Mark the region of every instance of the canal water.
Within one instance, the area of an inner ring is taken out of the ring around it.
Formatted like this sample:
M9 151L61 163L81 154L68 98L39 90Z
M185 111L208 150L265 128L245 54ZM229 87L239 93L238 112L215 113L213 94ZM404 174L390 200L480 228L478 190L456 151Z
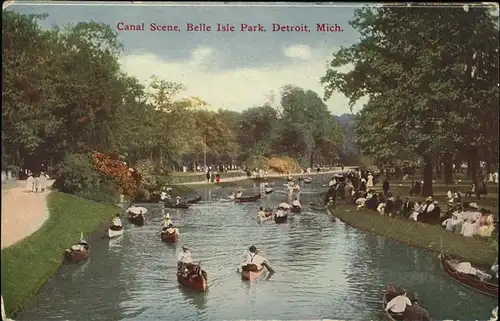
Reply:
M241 204L218 201L232 190L228 188L201 191L204 201L187 210L168 210L180 230L181 235L179 244L173 245L161 243L158 233L165 210L156 205L149 206L146 225L142 227L133 226L124 221L126 230L123 236L115 240L100 239L93 244L91 258L83 264L63 266L16 320L35 321L63 320L82 321L226 320L307 320L330 319L353 320L381 320L381 291L389 281L416 292L434 320L487 320L496 304L495 300L462 287L444 274L440 267L436 254L417 249L360 231L334 220L327 213L309 210L290 218L287 224L259 223L255 218L260 204L271 205L287 200L288 196L281 186L283 182L276 182L277 193L263 197L260 202ZM178 285L176 278L176 258L182 244L190 247L194 261L199 259L208 274L209 288L208 293L196 293ZM245 250L254 243L277 273L251 283L242 281L236 270ZM325 189L323 180L303 189L300 196L302 204L306 205L316 193ZM244 194L251 195L259 190L259 186L249 187Z

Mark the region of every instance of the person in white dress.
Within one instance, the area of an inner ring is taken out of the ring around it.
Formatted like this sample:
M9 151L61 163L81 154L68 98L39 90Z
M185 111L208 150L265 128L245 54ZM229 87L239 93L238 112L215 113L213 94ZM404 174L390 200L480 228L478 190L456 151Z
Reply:
M120 214L116 214L115 218L112 221L113 226L121 228L122 226L123 228L122 222L120 218Z
M374 177L372 174L373 173L369 173L367 177L367 182L366 186L369 187L373 187L374 185L373 181Z
M397 296L387 303L385 310L385 311L389 311L395 313L403 313L406 309L407 306L412 306L412 304L408 297L406 292L405 292L401 295Z
M494 172L493 175L493 180L495 184L498 184L499 180L498 179L498 172Z
M236 195L236 198L241 198L243 196L243 192L242 191L238 191Z
M26 188L26 190L29 192L34 192L34 178L32 174L30 172L27 179Z

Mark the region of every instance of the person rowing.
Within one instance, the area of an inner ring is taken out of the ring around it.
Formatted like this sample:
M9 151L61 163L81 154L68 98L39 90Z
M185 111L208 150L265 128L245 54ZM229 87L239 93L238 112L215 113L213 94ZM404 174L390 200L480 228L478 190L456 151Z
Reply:
M234 200L236 197L235 193L233 192L229 195L229 199L232 200Z
M167 213L164 217L164 221L162 225L162 231L165 231L168 227L168 226L172 225L173 227L173 223L170 217L169 213Z
M192 271L193 261L191 257L191 253L188 247L186 246L182 246L182 251L179 253L178 258L178 273L182 274L183 275L187 275L191 269Z
M176 201L175 205L180 205L181 203L181 197L179 196L176 197Z
M274 273L274 271L269 265L267 261L264 257L260 255L256 247L252 245L249 248L248 253L246 253L245 258L243 262L240 267L240 271L247 271L256 272L261 271L265 267L269 272Z
M118 212L113 219L112 221L112 225L109 228L109 229L114 231L121 230L123 227L122 222L120 218L120 214Z
M302 206L298 198L295 198L294 201L292 201L291 205L293 208L300 209L302 208Z
M293 185L292 190L296 192L300 191L300 187L297 183L297 185Z
M401 314L406 310L407 306L412 306L412 302L410 300L407 296L407 291L403 290L401 294L395 297L387 303L386 308L385 306L385 311L389 311L393 313L400 314Z
M286 209L287 210L289 209L289 205L285 203L280 203L278 207L278 209L275 214L277 218L278 217L283 217L287 215Z
M238 191L236 195L236 198L241 198L243 195L242 191Z
M82 252L86 250L88 246L88 245L87 241L83 238L83 232L81 235L80 241L76 244L71 246L71 250L76 251L80 251Z
M267 193L271 193L273 190L273 188L269 185L270 184L266 182L264 185L265 191Z

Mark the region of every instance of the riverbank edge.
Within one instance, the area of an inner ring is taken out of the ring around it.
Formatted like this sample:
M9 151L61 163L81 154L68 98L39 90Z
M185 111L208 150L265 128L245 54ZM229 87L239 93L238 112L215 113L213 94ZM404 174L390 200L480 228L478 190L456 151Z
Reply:
M491 246L488 239L478 237L468 238L446 231L440 226L414 222L402 218L383 216L373 211L364 209L357 210L355 206L338 204L329 208L331 214L339 219L346 224L357 229L384 237L404 244L413 247L422 249L433 252L438 253L442 250L455 258L464 260L470 263L488 270L498 255L498 251Z
M6 248L1 251L2 260L1 265L2 282L1 286L7 315L14 317L22 311L27 303L35 298L43 287L53 276L63 264L63 251L79 240L81 231L90 245L98 239L102 238L104 229L108 226L113 216L122 210L117 206L95 202L57 191L53 191L48 197L47 202L50 214L49 218L40 229L20 242Z

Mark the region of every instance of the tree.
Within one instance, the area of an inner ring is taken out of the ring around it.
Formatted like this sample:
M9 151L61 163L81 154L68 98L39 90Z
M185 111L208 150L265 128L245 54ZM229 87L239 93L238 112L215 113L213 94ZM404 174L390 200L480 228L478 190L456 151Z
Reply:
M325 86L325 99L330 98L333 91L338 90L345 94L353 104L361 97L368 96L370 101L360 115L357 128L357 133L363 152L370 156L374 155L381 159L393 158L397 154L405 154L408 147L424 160L424 195L432 195L432 172L434 159L439 152L446 155L445 159L449 164L452 153L457 149L464 150L464 144L475 151L477 145L484 140L484 129L478 126L482 112L495 117L491 112L480 106L481 96L469 91L464 91L465 82L461 81L467 73L466 47L471 46L495 65L499 59L478 42L487 41L490 45L494 38L493 34L495 30L487 10L476 8L472 14L466 13L460 8L444 8L383 7L375 9L365 8L357 11L351 25L362 34L360 42L347 48L342 48L336 53L322 81ZM336 68L350 63L354 65L354 69L346 73L339 72ZM483 73L489 75L488 83L498 89L498 80L493 81L492 70ZM484 85L486 81L474 81L466 77L471 87ZM475 131L478 135L466 136L466 131ZM473 36L469 30L477 30ZM493 99L490 91L486 96ZM457 35L455 38L442 35ZM470 109L471 105L476 106L476 110ZM495 34L498 40L498 29Z

